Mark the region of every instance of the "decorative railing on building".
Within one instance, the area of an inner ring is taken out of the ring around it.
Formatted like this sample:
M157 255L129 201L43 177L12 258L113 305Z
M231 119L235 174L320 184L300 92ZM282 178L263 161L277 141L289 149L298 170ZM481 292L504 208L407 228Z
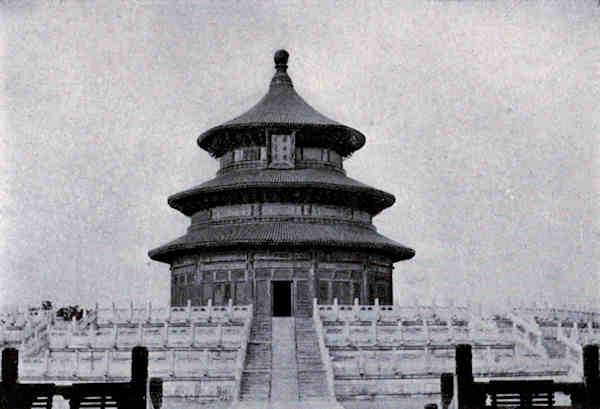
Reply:
M131 304L126 308L114 306L107 308L96 308L86 316L94 319L69 322L50 320L37 326L38 331L33 331L31 325L23 327L27 334L18 339L18 348L26 341L28 346L32 337L45 340L45 346L36 354L19 354L20 375L26 381L102 381L127 379L130 375L131 348L140 345L149 349L149 370L151 375L162 377L165 381L165 396L185 396L197 399L228 399L235 395L239 387L252 318L252 305L234 305L230 302L224 306L214 306L210 302L204 306L168 307L153 308L148 302L142 309Z
M313 320L318 339L319 348L326 375L328 396L335 399L335 391L334 374L328 348L325 344L323 326L319 315L318 302L315 297L313 300Z
M333 305L314 305L315 322L328 354L334 380L359 378L364 379L392 380L396 378L410 376L423 376L451 371L454 364L454 345L469 340L474 346L474 370L481 376L522 376L526 373L565 377L571 367L562 360L549 360L543 345L543 335L536 323L511 313L503 316L492 314L486 316L474 313L471 308L450 306L401 306L379 305L376 299L375 305L359 305L357 299L353 305L339 305L335 299ZM342 383L335 382L337 393L346 386Z
M250 338L250 334L252 325L253 314L252 310L253 306L249 304L249 318L244 321L244 326L241 337L240 342L240 348L237 355L235 366L235 381L232 395L234 400L239 400L241 388L241 384L243 372L245 365L246 356L247 350L247 346Z

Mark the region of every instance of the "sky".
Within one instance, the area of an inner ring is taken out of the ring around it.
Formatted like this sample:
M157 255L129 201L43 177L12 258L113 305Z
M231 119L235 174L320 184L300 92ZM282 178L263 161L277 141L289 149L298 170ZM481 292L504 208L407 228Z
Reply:
M165 203L168 196L214 177L218 163L195 145L198 134L246 111L266 93L273 70L273 51L283 47L291 53L288 71L298 92L317 110L366 134L367 144L344 163L349 176L395 195L398 202L374 219L379 232L416 250L416 258L395 264L395 298L399 303L426 302L484 303L493 306L520 304L600 306L600 6L597 1L359 1L355 2L181 1L140 0L124 2L61 1L53 2L6 1L1 3L0 184L0 307L54 300L56 305L143 302L166 305L169 295L169 266L149 260L147 251L183 234L190 221Z

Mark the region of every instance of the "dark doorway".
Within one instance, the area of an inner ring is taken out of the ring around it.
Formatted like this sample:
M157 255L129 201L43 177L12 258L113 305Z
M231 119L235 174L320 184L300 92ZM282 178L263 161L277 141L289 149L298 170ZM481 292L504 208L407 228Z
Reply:
M278 317L287 317L292 316L292 281L272 281L273 309L273 316Z

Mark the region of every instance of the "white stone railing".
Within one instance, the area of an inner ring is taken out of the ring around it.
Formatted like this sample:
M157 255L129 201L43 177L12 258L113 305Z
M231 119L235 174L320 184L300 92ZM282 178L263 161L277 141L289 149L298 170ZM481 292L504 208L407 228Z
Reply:
M369 306L353 305L339 305L335 301L333 305L319 305L315 303L314 312L318 315L325 347L336 348L332 357L332 365L336 376L345 371L354 373L389 374L396 371L426 373L446 370L453 371L453 350L456 343L469 343L477 345L476 353L481 356L474 357L474 366L478 373L496 373L526 371L544 371L566 373L570 366L580 368L581 364L549 359L543 343L544 339L542 332L535 321L517 315L513 312L488 317L463 309L457 313L447 313L451 308L382 306L377 303ZM404 357L400 361L384 358L378 363L380 370L372 371L376 361L370 362L368 357L379 347L391 347ZM363 351L351 364L351 369L341 363L345 360L344 353L352 354L357 351ZM581 352L573 351L572 355L580 359ZM418 311L415 317L409 315L407 311ZM504 325L496 321L504 317ZM440 351L449 357L438 356Z
M322 320L336 321L392 321L411 320L446 321L467 321L471 315L468 307L446 306L439 306L435 305L431 306L417 305L411 306L389 305L379 305L379 300L375 299L375 305L359 305L357 298L352 305L340 305L336 297L333 304L327 305L318 305L318 309L319 315Z
M50 325L49 320L50 314L42 319L34 321L26 321L23 326L5 325L0 328L0 349L4 347L13 347L22 350L22 354L29 355L37 353L47 345L47 331Z
M540 307L535 305L527 307L528 306L523 306L512 308L521 315L525 315L553 321L568 321L585 322L592 321L600 324L600 306L592 306L585 304L579 305L568 305L557 307Z
M234 308L231 298L225 306L216 306L212 305L212 300L208 300L208 304L204 306L192 306L189 300L187 306L165 307L153 307L150 302L146 303L143 307L136 307L132 302L126 307L120 307L113 304L109 307L101 307L97 305L94 311L97 316L97 324L118 323L132 323L149 322L162 323L167 322L228 321L233 321L237 320L242 321L247 317L247 312L238 308Z
M547 352L543 344L544 336L538 324L532 319L530 319L526 316L518 315L514 312L508 312L507 317L512 321L512 333L514 341L520 343L545 360L549 359Z
M579 329L575 322L569 332L564 331L563 325L559 325L556 335L558 341L562 343L565 347L565 360L569 366L571 372L574 377L579 378L583 375L582 361L583 347L580 342Z
M20 357L19 366L19 373L20 379L42 379L46 380L59 379L100 379L129 378L131 369L131 351L101 350L84 351L78 350L67 350L55 351L47 350L40 355L33 357ZM161 376L167 379L182 377L228 377L234 380L236 369L237 350L216 350L207 348L194 350L185 349L149 350L149 372L151 376Z
M252 315L252 305L241 306L219 307L214 307L216 321L120 323L97 325L84 328L72 325L65 328L51 327L47 332L49 346L36 356L27 356L20 353L20 374L27 379L72 379L125 378L129 377L131 355L130 350L137 345L149 347L151 375L171 377L228 377L232 381L240 379L243 368L246 348L250 332ZM235 321L226 321L224 317L235 318ZM221 314L216 310L221 308L225 311Z
M443 347L438 346L434 347L425 345L418 348L412 347L400 347L389 350L381 349L356 348L330 350L333 371L336 378L353 377L379 377L383 376L392 377L402 375L419 374L437 374L445 372L453 372L455 367L454 346L450 345ZM514 373L567 372L568 368L546 363L534 358L517 356L515 350L509 346L502 347L494 346L477 346L473 351L473 368L475 373L499 376L506 373Z
M321 305L315 304L314 310L322 322L324 340L327 345L344 346L386 346L410 344L439 344L475 340L479 342L491 344L510 343L497 327L491 324L486 324L480 319L481 325L473 326L473 316L467 322L467 310L453 307L423 307L380 306L377 299L374 305L359 305L357 299L353 305L339 305L334 298L334 305Z
M120 349L129 349L137 345L143 345L152 348L171 348L184 347L188 348L217 347L239 348L242 342L243 332L245 327L252 316L252 306L236 306L230 305L226 307L196 307L188 308L184 317L176 316L180 311L176 310L169 321L121 322L101 323L83 328L74 325L64 328L50 328L48 332L48 341L50 349L99 349L103 348ZM208 311L208 315L193 314L193 308L202 308Z
M313 320L317 336L321 358L325 369L327 382L327 389L329 398L335 399L334 375L329 350L325 344L322 324L318 310L317 298L313 298Z
M241 383L243 372L245 365L246 355L248 342L249 342L252 324L253 312L253 307L251 304L248 308L250 309L250 313L249 318L245 321L237 357L236 361L235 374L235 382L232 394L235 401L239 400L241 389Z

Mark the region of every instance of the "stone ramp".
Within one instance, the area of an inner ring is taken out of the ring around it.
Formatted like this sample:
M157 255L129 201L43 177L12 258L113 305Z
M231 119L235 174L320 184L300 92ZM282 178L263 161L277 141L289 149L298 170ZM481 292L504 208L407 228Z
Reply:
M271 397L278 400L284 401L288 400L292 401L299 400L296 357L295 320L291 317L274 317L272 323L272 338L274 341L272 344Z
M240 401L232 403L231 409L293 409L297 408L332 409L344 409L341 405L328 396L327 379L321 356L316 331L311 317L274 317L258 320L253 323L252 334L247 350L246 364L242 375Z

